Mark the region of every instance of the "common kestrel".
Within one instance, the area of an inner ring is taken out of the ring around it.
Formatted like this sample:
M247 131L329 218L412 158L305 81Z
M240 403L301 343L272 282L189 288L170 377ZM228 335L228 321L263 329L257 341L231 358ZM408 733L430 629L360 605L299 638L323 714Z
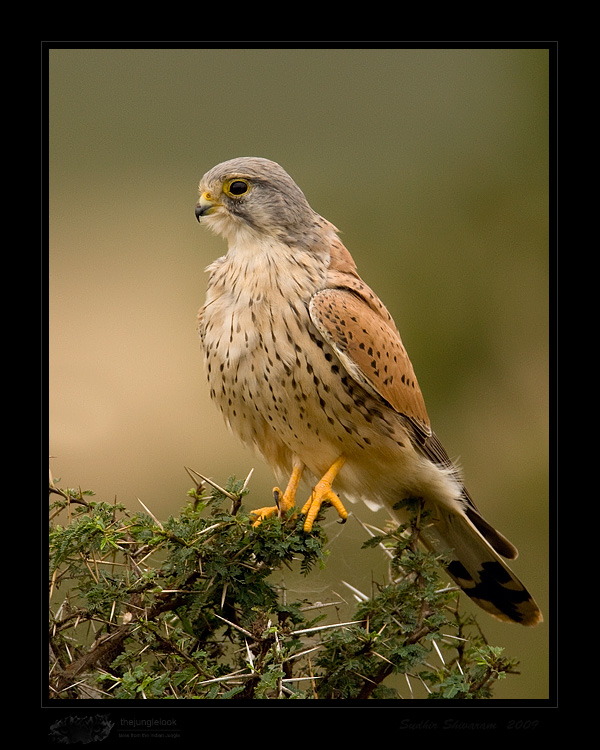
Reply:
M431 429L422 393L393 319L378 297L360 278L351 255L338 238L336 228L312 209L301 190L280 165L268 159L247 157L225 161L206 173L200 183L196 215L199 221L228 241L228 253L211 264L206 301L199 314L199 328L211 394L229 425L245 444L254 445L280 478L290 477L284 493L275 488L276 506L254 511L258 523L273 511L286 511L295 506L295 496L303 472L314 489L301 512L306 515L304 529L309 532L322 502L334 504L343 520L348 515L338 496L392 509L400 499L420 497L434 520L421 534L427 547L446 554L448 574L480 607L499 619L535 626L543 617L531 595L500 557L515 559L518 550L481 516L443 446Z

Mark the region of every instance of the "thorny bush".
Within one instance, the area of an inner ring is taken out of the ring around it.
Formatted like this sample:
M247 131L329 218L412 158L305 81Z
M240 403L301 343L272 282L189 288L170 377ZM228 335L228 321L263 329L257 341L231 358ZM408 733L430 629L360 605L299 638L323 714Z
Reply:
M325 563L327 539L319 523L310 534L303 533L301 517L269 518L255 528L242 504L247 485L231 478L223 490L197 483L180 515L162 523L149 512L130 513L123 505L95 501L93 493L50 486L50 697L56 699L387 699L399 697L399 684L406 684L403 696L436 699L478 699L491 697L494 682L515 670L515 662L504 657L500 648L488 646L474 619L459 614L456 591L440 579L440 560L417 545L420 526L425 520L419 500L408 502L409 522L392 532L372 538L365 546L382 545L393 553L390 582L380 585L369 600L360 603L349 623L324 623L323 606L304 601L287 602L272 573L298 564L304 576Z

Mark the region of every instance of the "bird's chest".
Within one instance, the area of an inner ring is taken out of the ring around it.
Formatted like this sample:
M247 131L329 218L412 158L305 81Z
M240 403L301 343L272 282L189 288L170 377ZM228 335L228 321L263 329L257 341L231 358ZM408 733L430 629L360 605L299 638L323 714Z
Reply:
M274 439L272 432L293 451L304 443L323 419L323 393L330 387L325 381L330 375L316 374L315 369L330 373L330 362L333 356L318 335L310 319L308 305L311 295L323 284L319 267L276 269L267 264L258 269L230 267L224 264L213 272L199 326L211 396L220 408L229 424L244 440L253 442L263 449L265 443Z
M249 396L261 396L267 383L281 379L292 369L295 358L294 336L298 339L298 329L301 321L306 315L306 307L297 301L292 306L299 312L296 326L291 303L282 295L270 293L269 298L248 297L245 293L235 300L230 294L225 294L206 307L203 316L201 335L204 351L206 368L213 398L220 402L223 398L237 402Z

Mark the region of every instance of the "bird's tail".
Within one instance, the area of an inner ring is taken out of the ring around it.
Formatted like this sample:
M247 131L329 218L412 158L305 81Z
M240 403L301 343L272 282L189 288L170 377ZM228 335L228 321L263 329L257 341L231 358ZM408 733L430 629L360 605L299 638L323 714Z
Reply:
M544 619L538 606L523 584L502 559L499 553L512 559L517 556L517 549L486 522L474 508L468 506L467 512L459 513L437 507L436 520L421 530L421 537L426 546L436 552L443 552L450 561L447 565L447 572L466 594L479 606L493 616L503 621L519 623L528 626L536 625Z

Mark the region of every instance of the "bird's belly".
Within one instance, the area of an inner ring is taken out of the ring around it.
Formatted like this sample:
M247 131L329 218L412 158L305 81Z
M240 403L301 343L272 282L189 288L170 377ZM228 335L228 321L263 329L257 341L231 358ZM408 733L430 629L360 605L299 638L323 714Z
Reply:
M231 427L246 444L254 444L275 470L290 471L293 456L297 456L314 476L320 477L341 454L346 455L350 464L367 454L380 457L385 463L391 454L399 450L401 427L398 417L365 391L348 375L335 353L321 338L312 324L307 311L300 315L297 309L278 318L268 314L253 315L247 310L229 318L221 317L219 326L209 320L205 322L204 345L211 394Z

